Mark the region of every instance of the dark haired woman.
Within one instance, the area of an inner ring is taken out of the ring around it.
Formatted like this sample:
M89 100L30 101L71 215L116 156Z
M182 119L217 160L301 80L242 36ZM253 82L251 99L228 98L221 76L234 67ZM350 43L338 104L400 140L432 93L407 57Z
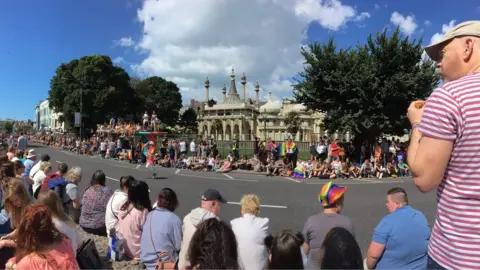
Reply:
M90 186L85 191L82 200L82 206L79 224L86 232L102 236L106 236L105 215L107 205L109 200L113 193L111 189L105 185L106 177L102 170L98 170L93 174Z
M304 242L304 239L301 233L295 233L290 230L285 230L280 233L274 237L270 236L265 238L265 244L270 251L269 260L268 264L267 269L304 269L303 262L303 258L301 252L301 248Z
M124 255L130 259L140 259L140 242L142 234L142 230L148 214L152 209L151 202L149 198L149 188L145 181L137 181L132 184L128 191L128 198L124 205L122 206L118 215L119 220L117 226L117 231L121 234L124 239Z
M319 256L321 269L363 269L363 261L360 248L353 235L347 230L341 227L335 227L328 232L319 252Z
M67 237L60 233L52 222L52 217L48 208L43 205L37 204L26 207L25 211L18 229L18 233L16 237L17 248L15 255L7 264L7 269L71 269L79 269L74 252Z
M182 242L182 224L181 220L174 212L178 205L178 201L176 193L171 188L165 188L160 191L156 204L156 208L148 214L147 219L143 227L143 231L141 239L141 249L140 253L142 261L148 269L155 269L158 259L165 263L173 262L177 261Z
M191 240L188 252L188 257L190 261L190 265L189 269L239 269L238 260L237 242L233 231L227 224L214 218L210 218L201 223L195 232Z

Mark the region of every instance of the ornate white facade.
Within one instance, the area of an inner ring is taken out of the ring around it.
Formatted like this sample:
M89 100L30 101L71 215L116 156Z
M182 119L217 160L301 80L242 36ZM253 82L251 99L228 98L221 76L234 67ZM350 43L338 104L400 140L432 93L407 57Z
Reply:
M286 99L281 102L272 100L271 92L269 99L264 105L260 106L259 98L260 86L257 81L255 86L256 98L254 102L246 98L246 89L247 79L244 73L241 79L242 97L237 91L234 71L232 68L232 73L230 77L230 86L228 92L225 85L222 90L223 96L223 100L212 106L208 106L210 86L210 82L208 78L205 82L206 100L198 116L199 128L199 135L205 138L213 138L217 140L233 140L238 136L240 140L253 140L254 137L258 137L262 140L269 137L273 140L284 140L291 136L287 131L285 120L289 112L297 112L301 121L299 130L295 136L295 141L306 141L317 140L327 134L323 127L323 113L317 113L307 112L305 106Z

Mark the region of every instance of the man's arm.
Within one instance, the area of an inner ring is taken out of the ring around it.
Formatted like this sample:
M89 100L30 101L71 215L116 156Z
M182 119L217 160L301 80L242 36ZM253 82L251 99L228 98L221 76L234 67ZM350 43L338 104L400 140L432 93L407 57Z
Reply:
M408 117L412 126L411 142L409 147L407 161L415 183L421 192L427 192L435 188L441 183L453 149L453 144L457 137L457 133L459 128L459 124L462 120L459 106L455 99L444 89L438 88L432 94L425 105L419 109L417 107L417 102L412 102L408 110Z
M376 243L375 241L372 241L368 249L367 255L366 262L368 269L374 269L378 261L381 257L385 249L385 245L383 244Z

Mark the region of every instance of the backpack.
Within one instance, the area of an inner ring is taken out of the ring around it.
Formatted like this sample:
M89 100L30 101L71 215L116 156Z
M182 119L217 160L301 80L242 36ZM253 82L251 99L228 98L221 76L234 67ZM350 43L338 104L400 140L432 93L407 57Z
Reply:
M64 207L67 205L70 200L65 201L64 199L67 197L66 191L66 187L68 183L64 178L53 178L55 179L51 179L48 183L48 188L52 190L56 193L57 193Z

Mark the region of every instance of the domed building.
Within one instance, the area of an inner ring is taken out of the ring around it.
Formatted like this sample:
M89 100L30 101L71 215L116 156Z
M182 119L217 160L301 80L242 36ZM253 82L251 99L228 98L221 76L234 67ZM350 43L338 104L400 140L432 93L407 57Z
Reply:
M309 112L303 104L296 103L289 99L278 101L273 100L270 91L268 101L262 105L259 100L260 85L256 82L255 89L256 97L254 101L246 98L246 89L247 79L244 73L241 78L242 92L242 96L239 95L236 85L234 70L232 68L232 73L230 77L230 86L228 92L226 86L222 87L223 100L213 105L209 106L209 100L210 82L208 78L205 82L206 100L198 115L199 133L203 138L212 138L218 141L229 141L233 140L238 136L239 140L244 141L250 141L257 137L263 140L267 138L278 141L281 141L292 136L287 131L286 121L290 112L294 112L300 117L299 129L294 138L297 142L309 142L312 140L317 140L329 134L323 129L323 114L316 112Z

